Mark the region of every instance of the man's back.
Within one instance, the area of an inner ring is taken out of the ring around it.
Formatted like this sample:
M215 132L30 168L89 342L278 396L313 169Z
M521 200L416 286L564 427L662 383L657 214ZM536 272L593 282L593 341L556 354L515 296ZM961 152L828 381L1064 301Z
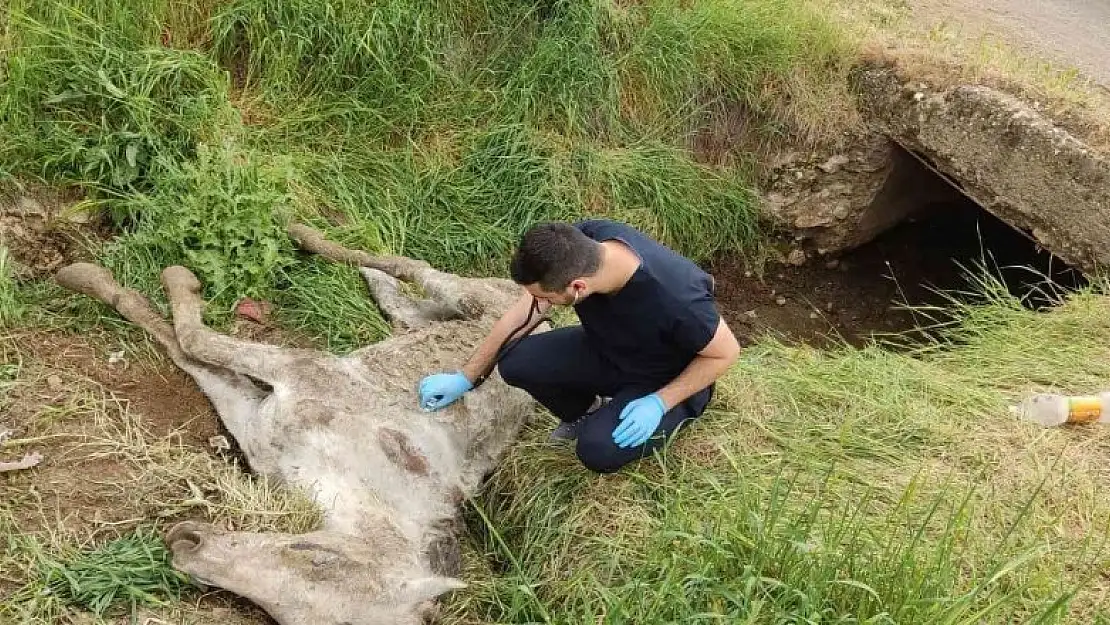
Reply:
M618 292L610 294L596 293L577 304L575 308L584 329L609 361L632 381L654 384L664 383L675 377L713 337L719 322L719 315L714 302L712 278L693 262L629 226L608 220L589 220L575 224L583 233L599 242L614 240L622 242L640 257L640 266L629 281Z

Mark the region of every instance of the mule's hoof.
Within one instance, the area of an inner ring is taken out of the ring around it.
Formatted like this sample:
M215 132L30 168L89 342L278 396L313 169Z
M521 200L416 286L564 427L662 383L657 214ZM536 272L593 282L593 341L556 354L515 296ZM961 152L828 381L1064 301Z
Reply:
M118 285L110 272L106 269L98 265L87 263L74 263L58 270L55 275L55 281L60 285L68 289L89 295L95 295L107 289L118 288Z
M179 266L170 266L163 270L162 275L162 282L167 291L172 291L178 289L184 289L192 293L196 293L200 291L201 285L199 281L193 273L185 267Z

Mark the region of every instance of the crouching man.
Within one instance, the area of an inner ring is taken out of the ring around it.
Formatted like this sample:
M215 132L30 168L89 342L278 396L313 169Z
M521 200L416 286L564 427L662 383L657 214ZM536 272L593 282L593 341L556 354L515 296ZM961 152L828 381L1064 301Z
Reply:
M525 233L511 263L511 278L526 291L495 325L460 371L430 375L420 381L420 405L434 411L450 404L483 381L496 364L504 382L524 390L561 420L551 438L575 441L577 457L590 471L612 473L660 446L680 425L701 415L711 400L716 381L738 357L740 346L715 307L713 279L696 264L629 226L608 220L589 220L574 225L559 223L539 224ZM543 316L553 305L573 306L581 324L530 336L528 321L537 310Z

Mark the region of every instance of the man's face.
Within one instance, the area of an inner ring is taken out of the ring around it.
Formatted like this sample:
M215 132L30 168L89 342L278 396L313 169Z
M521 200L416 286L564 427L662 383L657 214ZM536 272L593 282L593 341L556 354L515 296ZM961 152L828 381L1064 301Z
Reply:
M547 302L556 306L571 306L575 304L585 296L586 286L582 280L574 280L566 288L561 291L546 291L537 283L526 285L525 289L536 298L541 301Z

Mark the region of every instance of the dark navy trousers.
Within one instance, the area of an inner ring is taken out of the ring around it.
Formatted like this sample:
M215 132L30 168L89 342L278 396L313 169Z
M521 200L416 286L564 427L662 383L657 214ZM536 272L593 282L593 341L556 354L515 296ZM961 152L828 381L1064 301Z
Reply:
M599 473L615 472L628 463L641 458L664 444L669 436L682 424L701 415L709 404L715 389L712 385L693 395L666 413L653 436L641 446L622 449L614 442L612 434L620 422L620 413L629 402L656 391L670 381L641 380L616 370L590 343L583 329L576 325L526 337L502 358L498 365L499 374L507 384L525 390L538 402L563 421L572 422L582 418L598 396L612 398L610 402L591 414L578 425L576 455L586 468Z

